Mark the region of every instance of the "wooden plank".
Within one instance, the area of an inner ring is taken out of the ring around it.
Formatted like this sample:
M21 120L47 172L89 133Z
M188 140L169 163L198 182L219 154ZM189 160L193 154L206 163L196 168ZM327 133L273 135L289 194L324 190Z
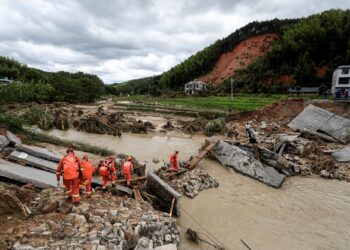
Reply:
M188 168L189 169L193 169L202 159L206 157L211 150L218 144L218 141L214 141L216 142L211 142L206 148L199 153L199 155L195 156L189 161Z

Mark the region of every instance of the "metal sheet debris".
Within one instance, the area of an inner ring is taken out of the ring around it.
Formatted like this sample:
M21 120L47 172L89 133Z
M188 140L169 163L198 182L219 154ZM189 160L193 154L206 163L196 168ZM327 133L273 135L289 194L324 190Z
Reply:
M287 125L291 128L302 131L309 131L313 133L322 132L326 133L336 139L343 143L346 143L350 141L350 120L346 119L326 110L323 109L310 104L306 109L302 112Z

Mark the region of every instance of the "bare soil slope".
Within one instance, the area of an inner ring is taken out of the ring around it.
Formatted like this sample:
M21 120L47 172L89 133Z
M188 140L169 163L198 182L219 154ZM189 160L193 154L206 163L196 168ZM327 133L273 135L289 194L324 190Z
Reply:
M272 42L278 39L278 36L275 34L264 34L256 37L252 37L244 41L239 44L230 52L221 55L219 59L214 67L212 71L205 75L200 77L199 80L216 85L234 75L236 70L247 66L271 48Z

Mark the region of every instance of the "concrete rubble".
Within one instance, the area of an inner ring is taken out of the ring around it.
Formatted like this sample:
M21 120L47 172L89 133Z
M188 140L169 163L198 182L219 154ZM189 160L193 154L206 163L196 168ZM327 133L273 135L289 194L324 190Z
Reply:
M265 165L255 158L253 154L240 148L236 146L223 141L220 141L214 148L212 151L213 156L226 167L231 168L236 171L242 174L250 177L260 181L270 186L277 188L281 187L282 184L286 177L286 175L280 172L271 166Z
M211 188L217 188L219 185L219 183L205 171L201 169L193 169L195 170L187 171L182 175L178 178L169 180L168 182L170 186L171 186L180 193L189 198L193 198L198 195L200 191Z
M39 192L32 190L31 192L34 197L29 201L23 201L33 213L32 217L24 221L19 218L15 217L10 221L4 221L3 227L10 223L15 226L8 227L8 230L0 232L0 248L23 249L136 249L168 249L165 247L172 246L169 249L176 249L180 239L179 234L180 232L175 220L167 214L155 210L147 203L134 200L129 198L114 196L108 193L95 192L89 200L83 199L80 205L77 208L70 203L64 202L63 191L52 188ZM105 199L100 199L102 195Z
M41 188L51 187L57 185L56 179L56 175L52 173L33 168L6 161L7 160L0 159L0 176L7 179L16 181L23 184L27 183L31 183L35 186Z
M19 138L14 134L10 131L7 131L6 134L6 136L8 140L10 145L13 146L20 145L22 142L20 138Z
M157 197L157 200L161 206L166 211L172 211L173 215L180 216L180 199L181 195L158 176L155 172L151 171L148 173L147 184L147 188L151 193Z
M350 146L346 146L348 147L345 147L341 149L337 150L332 153L332 155L335 159L336 161L341 162L350 162Z

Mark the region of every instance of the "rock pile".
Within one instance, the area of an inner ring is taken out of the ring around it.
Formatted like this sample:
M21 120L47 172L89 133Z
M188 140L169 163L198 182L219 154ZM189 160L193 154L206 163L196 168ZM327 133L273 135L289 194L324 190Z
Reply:
M4 223L2 228L8 228L5 232L0 232L0 248L9 248L18 250L23 249L96 249L100 250L109 249L151 249L168 244L172 244L176 247L179 243L179 229L176 225L175 220L166 213L162 213L153 209L148 203L140 202L130 198L113 196L108 193L95 192L93 196L89 199L83 199L80 205L76 207L72 204L64 201L62 190L50 188L45 190L38 194L32 201L30 207L35 215L27 220L13 219Z
M195 170L185 172L182 176L177 179L174 179L168 182L175 190L190 198L193 198L198 195L199 192L205 189L214 188L218 187L219 185L217 181L208 174L208 173L201 169L193 169Z

